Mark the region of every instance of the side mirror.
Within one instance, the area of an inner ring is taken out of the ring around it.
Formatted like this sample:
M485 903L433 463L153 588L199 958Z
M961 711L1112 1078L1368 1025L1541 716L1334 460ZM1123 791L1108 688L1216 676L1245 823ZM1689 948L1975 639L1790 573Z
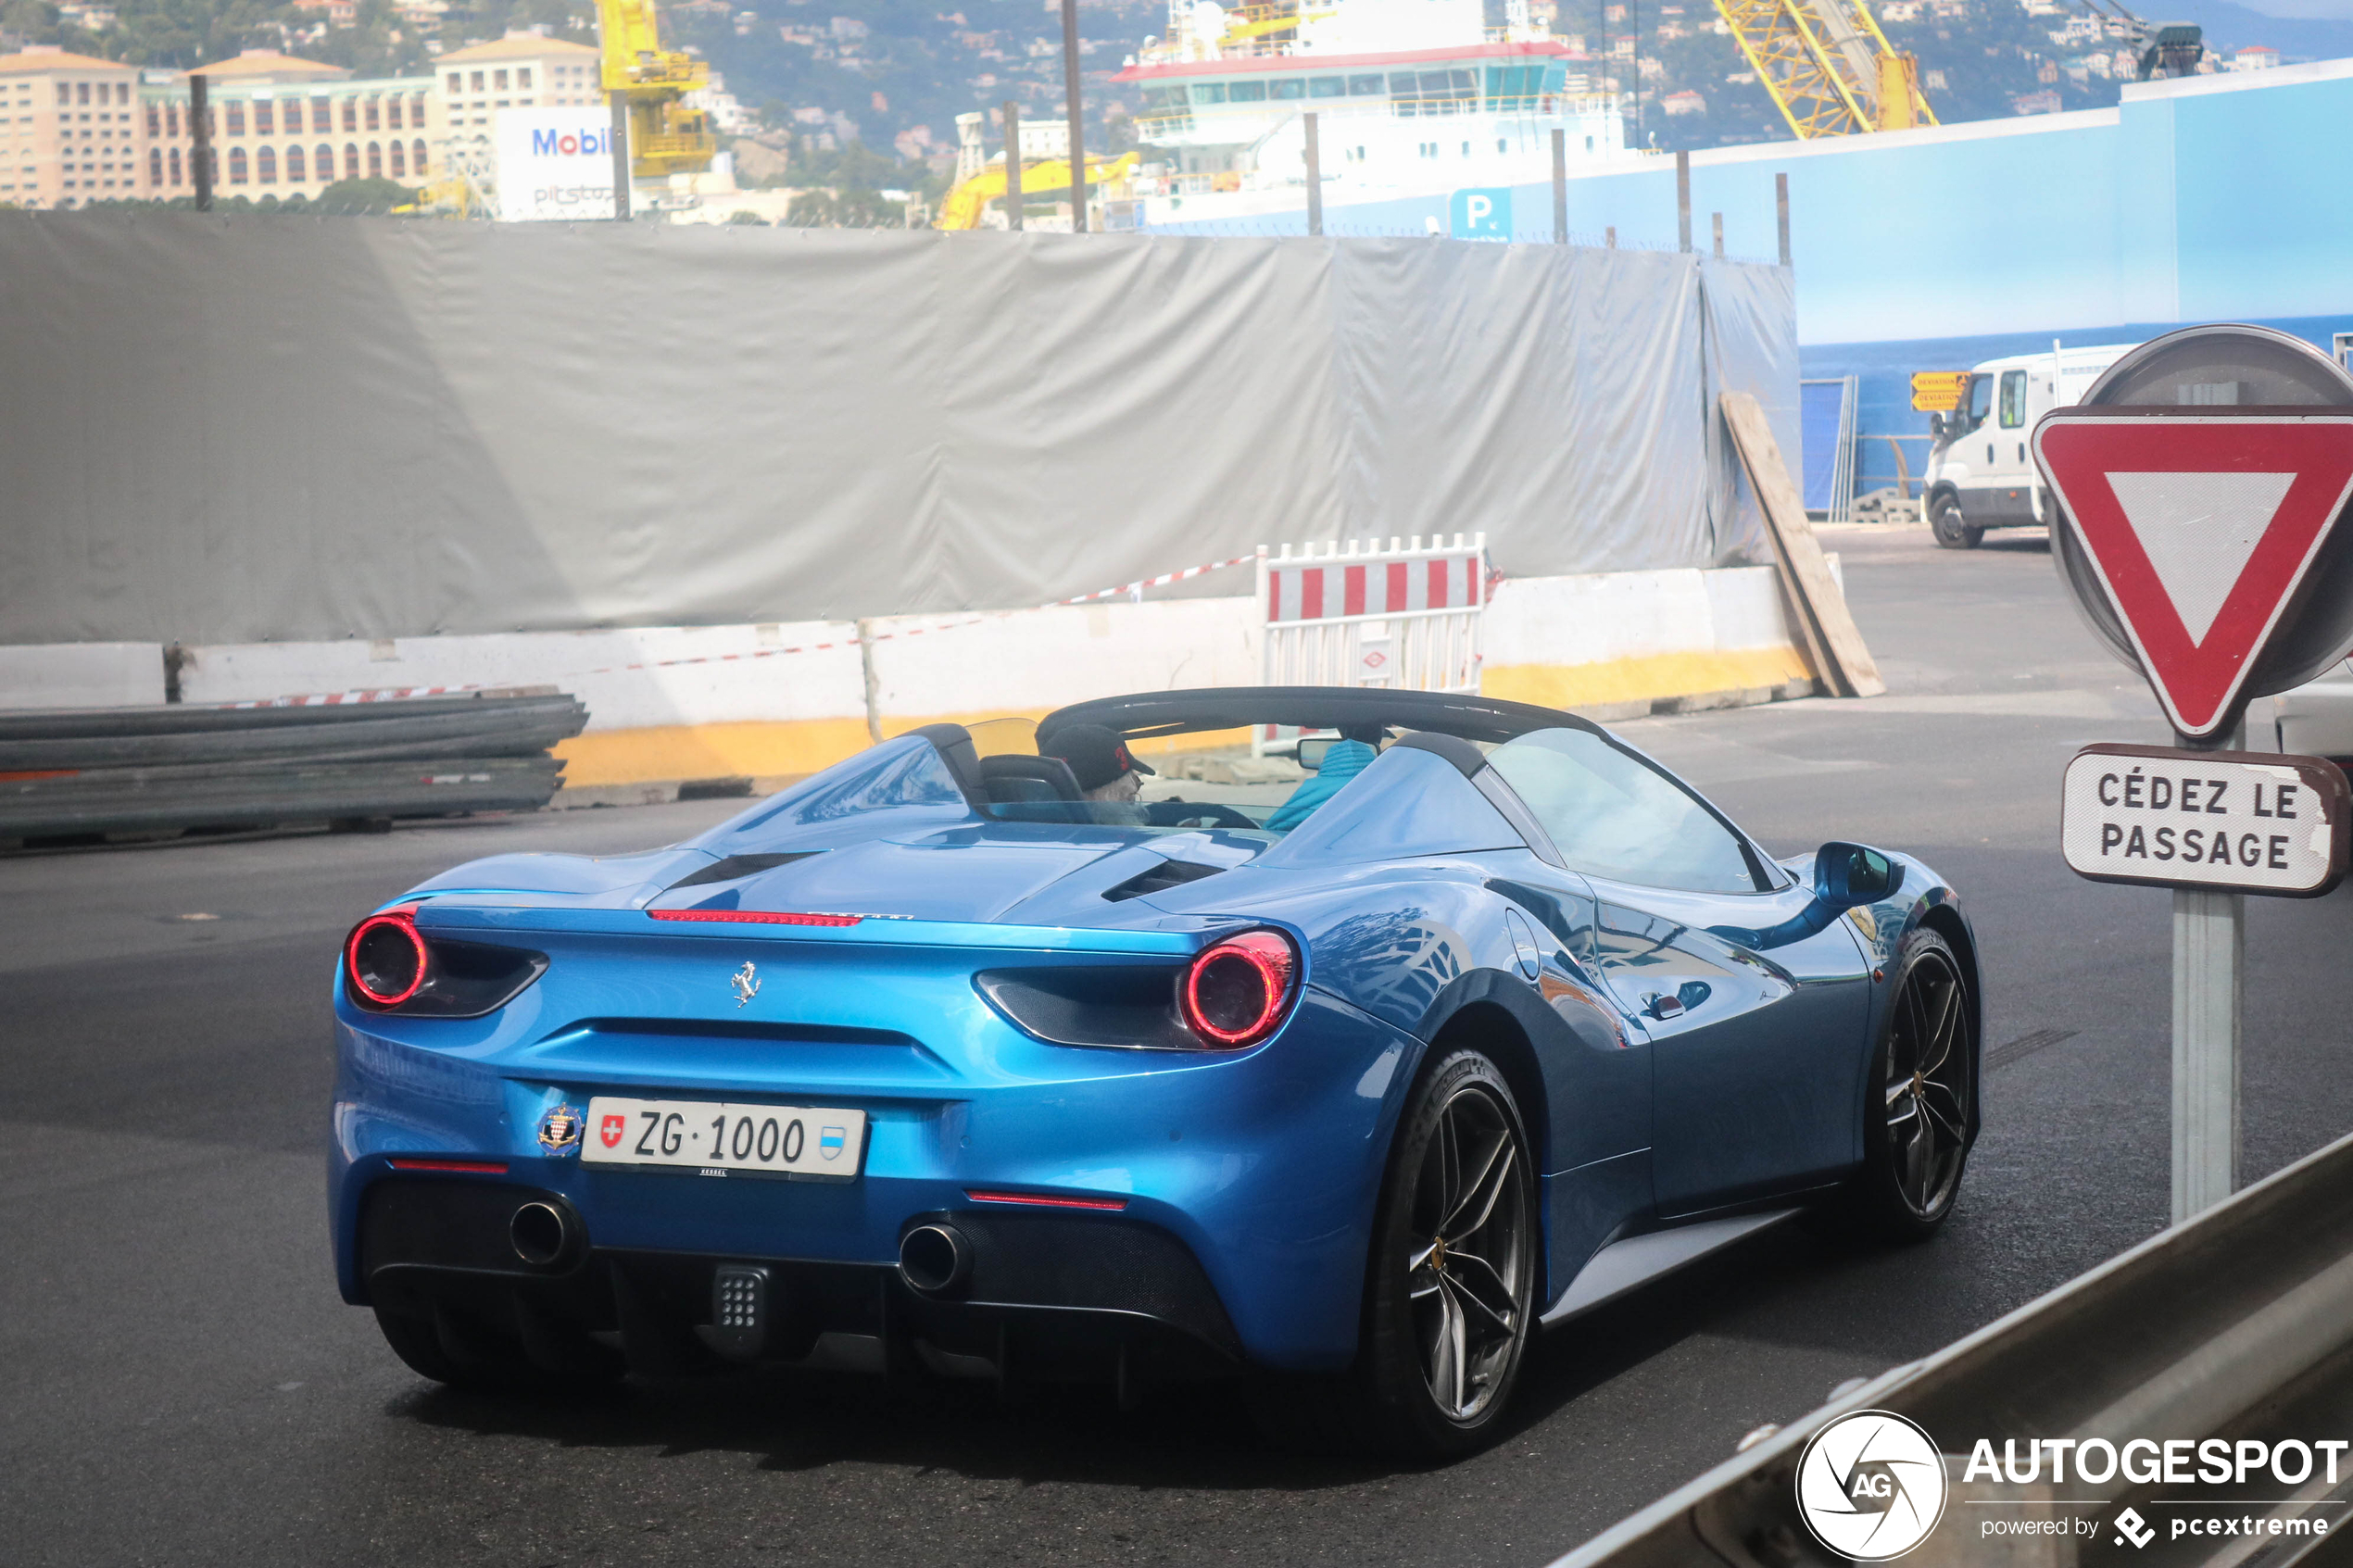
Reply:
M1843 909L1872 903L1887 897L1902 880L1895 863L1881 852L1855 844L1834 841L1824 844L1817 853L1814 871L1815 896L1825 903Z

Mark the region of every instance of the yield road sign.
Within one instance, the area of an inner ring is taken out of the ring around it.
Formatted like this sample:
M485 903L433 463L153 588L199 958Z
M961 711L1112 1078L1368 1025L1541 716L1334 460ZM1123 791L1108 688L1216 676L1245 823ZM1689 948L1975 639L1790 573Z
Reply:
M2171 884L2173 890L2173 1213L2177 1223L2221 1199L2236 1186L2246 893L2314 895L2331 886L2345 866L2343 779L2309 759L2208 753L2239 728L2246 700L2304 684L2353 650L2353 529L2337 526L2353 482L2353 377L2305 343L2266 328L2213 324L2171 332L2119 358L2076 408L2053 410L2035 429L2035 455L2054 497L2054 561L2093 629L2119 657L2143 670L2182 739L2198 751L2092 747L2069 767L2061 828L2069 863L2086 876L2122 880ZM2307 812L2325 801L2325 840Z
M2054 410L2038 424L2032 441L2037 462L2067 514L2175 731L2194 739L2214 735L2234 721L2246 681L2353 495L2353 411L2285 408L2249 409L2079 407Z

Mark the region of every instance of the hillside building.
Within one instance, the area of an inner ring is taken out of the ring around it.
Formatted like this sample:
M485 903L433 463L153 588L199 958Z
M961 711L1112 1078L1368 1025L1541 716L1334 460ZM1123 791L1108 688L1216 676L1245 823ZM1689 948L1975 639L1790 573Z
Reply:
M316 196L339 180L378 177L413 184L428 178L436 162L433 148L445 133L432 78L355 79L347 69L265 49L200 67L207 79L212 122L215 197ZM194 153L186 74L152 72L144 89L148 141L145 193L165 199L192 193Z
M314 197L338 180L373 177L419 183L437 170L436 145L447 133L434 78L355 79L347 69L269 50L251 50L199 69L208 81L216 197ZM0 201L57 210L108 200L167 200L194 194L194 144L187 72L147 70L37 45L0 58L0 102L7 106L0 133Z
M498 108L601 104L605 99L599 74L599 52L594 47L527 31L511 31L500 40L446 52L434 62L451 130L487 134Z
M139 103L139 70L120 63L75 54L55 45L29 45L19 52L0 56L0 201L28 207L78 205L87 199L143 194L146 145Z
M448 168L447 140L454 135L486 145L499 108L602 104L604 100L595 47L519 30L499 40L450 51L435 59L434 76L356 80L348 69L264 48L199 68L208 80L217 198L314 197L341 179L377 178L420 185ZM186 72L148 70L36 44L0 57L0 202L55 209L109 200L168 200L194 194L193 141Z

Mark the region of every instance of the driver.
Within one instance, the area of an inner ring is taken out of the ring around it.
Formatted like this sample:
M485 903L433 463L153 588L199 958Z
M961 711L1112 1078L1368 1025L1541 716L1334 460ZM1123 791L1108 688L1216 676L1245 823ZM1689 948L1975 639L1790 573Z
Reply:
M1287 832L1296 827L1378 757L1378 746L1387 733L1383 724L1374 723L1341 729L1342 739L1329 746L1315 773L1304 780L1265 823L1269 831Z
M1120 734L1106 726L1073 723L1057 730L1041 748L1041 755L1057 757L1066 762L1090 808L1088 815L1095 822L1116 824L1142 824L1147 821L1145 809L1139 802L1142 775L1152 775L1156 771L1132 756Z

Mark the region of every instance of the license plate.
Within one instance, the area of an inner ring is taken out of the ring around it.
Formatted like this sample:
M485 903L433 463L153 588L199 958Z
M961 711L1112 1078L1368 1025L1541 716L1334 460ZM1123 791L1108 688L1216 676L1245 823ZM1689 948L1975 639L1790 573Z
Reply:
M590 1101L582 1157L585 1164L677 1168L716 1173L738 1172L810 1179L849 1180L860 1173L867 1116L860 1110L595 1097Z

